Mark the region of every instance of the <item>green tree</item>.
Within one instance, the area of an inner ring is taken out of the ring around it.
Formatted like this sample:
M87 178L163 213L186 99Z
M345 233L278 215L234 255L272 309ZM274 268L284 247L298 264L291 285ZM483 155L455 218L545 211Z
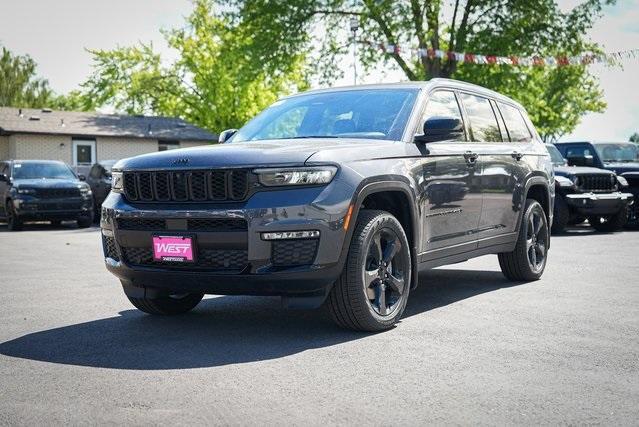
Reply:
M8 49L2 47L0 58L0 106L28 107L39 108L47 106L50 100L54 97L54 93L49 87L47 80L36 77L36 63L30 56L21 56L12 54Z
M630 136L629 141L630 142L639 143L639 133L637 132L634 133L634 134Z
M266 66L277 65L296 52L313 52L321 79L330 82L341 72L335 67L338 57L349 51L349 19L356 19L363 35L358 44L359 60L366 70L387 68L391 64L398 68L411 80L423 80L436 77L456 78L476 83L505 93L524 103L545 140L553 140L572 130L584 114L590 111L601 111L605 108L598 83L585 66L554 67L515 67L507 65L476 65L412 54L407 49L383 50L374 41L397 46L499 55L571 55L598 50L598 46L586 40L584 35L601 13L602 5L614 4L614 0L587 0L567 13L563 12L553 0L428 0L363 0L356 2L348 0L225 0L225 14L257 36L255 48L265 49Z
M289 56L278 65L277 69L262 67L269 58L262 57L263 51L253 46L258 36L250 32L241 24L215 13L214 2L207 0L197 0L184 28L165 31L164 35L170 47L177 51L177 60L167 64L151 45L143 44L106 51L100 50L91 51L94 56L94 71L83 85L84 97L90 99L98 106L108 105L131 114L146 113L181 117L193 123L217 132L227 128L238 127L282 95L308 87L304 65L305 54L296 53Z

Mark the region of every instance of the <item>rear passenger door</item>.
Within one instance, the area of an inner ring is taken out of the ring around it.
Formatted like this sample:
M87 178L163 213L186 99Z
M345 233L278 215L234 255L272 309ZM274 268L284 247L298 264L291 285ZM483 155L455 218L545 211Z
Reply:
M479 222L477 235L479 248L510 242L517 225L521 191L526 175L521 168L523 148L520 143L511 143L504 117L495 102L487 97L470 93L462 93L461 97L470 127L471 138L476 144L476 150L481 160L481 173L482 211ZM520 115L521 124L525 127L523 120Z

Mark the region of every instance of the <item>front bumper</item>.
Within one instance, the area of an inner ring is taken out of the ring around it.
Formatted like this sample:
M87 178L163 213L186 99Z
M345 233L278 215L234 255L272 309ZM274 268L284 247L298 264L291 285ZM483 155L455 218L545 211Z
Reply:
M56 199L41 199L31 197L27 198L16 198L12 200L15 211L19 218L24 221L47 220L75 220L81 217L92 217L93 213L93 204L91 198L82 198L78 197L74 198Z
M567 194L565 197L567 204L578 213L585 216L592 215L611 215L617 213L621 209L633 203L633 193L612 192L614 193L581 193Z
M273 295L296 297L324 297L341 272L343 266L342 253L345 236L343 225L351 195L347 188L334 183L333 188L313 188L291 189L256 193L247 202L230 204L197 204L188 205L130 204L119 194L111 193L102 205L101 224L106 268L120 279L128 295L152 291L186 291L216 294ZM196 247L196 265L173 265L152 261L152 235L188 235L193 237ZM318 239L288 240L285 245L261 239L265 232L318 230L321 234ZM235 223L232 229L219 230L213 225L216 220ZM142 224L145 229L132 229L131 225ZM290 255L282 253L282 249L290 248Z

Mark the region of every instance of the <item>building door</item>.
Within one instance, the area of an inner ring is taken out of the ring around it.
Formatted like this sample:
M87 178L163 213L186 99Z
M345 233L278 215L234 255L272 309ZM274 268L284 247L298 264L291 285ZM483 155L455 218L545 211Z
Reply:
M96 162L96 144L95 140L87 140L73 139L73 166L84 166L91 165Z

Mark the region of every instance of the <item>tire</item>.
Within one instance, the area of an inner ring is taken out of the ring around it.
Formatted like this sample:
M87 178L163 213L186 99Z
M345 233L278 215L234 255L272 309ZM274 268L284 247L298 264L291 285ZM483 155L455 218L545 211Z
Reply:
M555 197L555 203L552 228L551 229L552 234L559 234L563 232L568 224L570 219L570 213L569 208L562 196Z
M196 307L203 297L203 294L187 294L183 295L175 295L152 298L143 298L127 297L132 304L138 309L146 313L154 315L174 315L186 313Z
M91 216L85 217L80 217L77 219L77 223L79 228L86 228L90 227L93 223L93 219L92 214Z
M8 229L10 231L18 231L22 230L22 226L23 226L22 222L16 214L15 209L11 200L6 201L5 209Z
M538 280L543 273L547 260L548 247L550 240L550 236L548 229L547 217L541 205L535 199L527 199L521 223L517 242L515 248L512 252L498 254L499 263L504 276L511 281L531 281Z
M612 232L617 231L623 228L626 224L628 220L628 208L624 208L619 210L620 211L613 215L589 217L588 220L591 226L596 230L600 232Z
M388 212L377 210L363 210L358 216L343 272L334 285L326 301L326 306L334 321L342 327L359 331L380 331L392 328L402 316L406 305L411 283L411 268L410 247L404 231L398 220Z

